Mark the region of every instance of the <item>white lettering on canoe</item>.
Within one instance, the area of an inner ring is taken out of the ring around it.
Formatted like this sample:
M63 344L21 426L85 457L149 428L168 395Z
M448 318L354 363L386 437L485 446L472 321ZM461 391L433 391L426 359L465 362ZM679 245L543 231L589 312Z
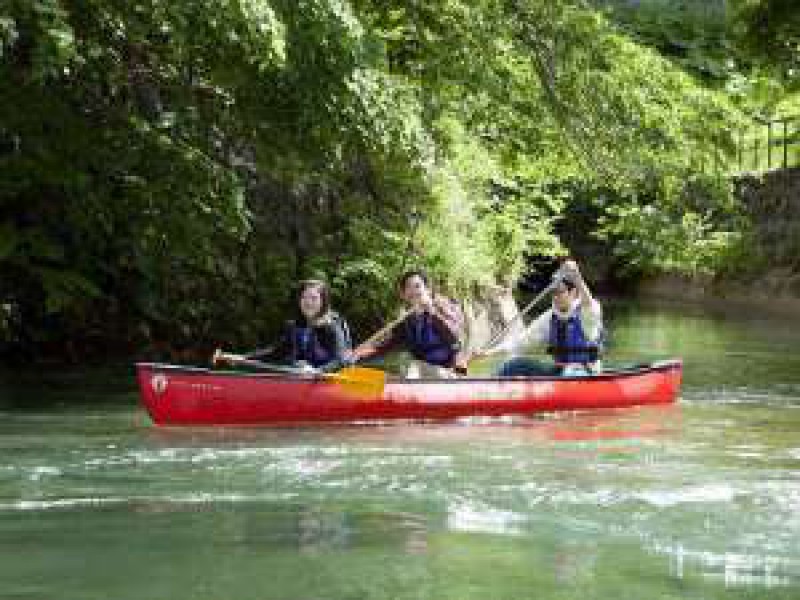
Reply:
M173 381L170 383L174 386L188 388L194 391L201 392L212 392L221 391L223 388L219 385L208 383L187 382L178 380L179 381Z
M645 398L657 390L660 379L649 374L644 376L625 378L620 379L618 386L624 398L631 400L637 400Z
M551 397L555 394L556 388L555 382L551 381L542 381L544 382L526 383L524 389L524 396L530 399L535 399Z
M535 400L552 396L555 390L555 385L547 380L542 382L514 382L492 383L483 385L478 383L461 384L457 383L417 384L413 386L407 386L403 389L387 390L390 401L406 402L411 401L428 404L467 403L476 402L517 402Z
M157 373L159 374L154 374L151 378L151 386L155 394L159 395L163 394L166 390L168 384L168 380L165 374Z

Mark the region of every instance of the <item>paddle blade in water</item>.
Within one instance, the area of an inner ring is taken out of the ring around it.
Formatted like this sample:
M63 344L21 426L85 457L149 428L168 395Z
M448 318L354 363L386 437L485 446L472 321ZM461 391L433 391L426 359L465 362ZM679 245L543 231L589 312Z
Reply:
M338 372L329 374L326 377L338 383L351 392L358 395L366 398L379 397L383 392L386 380L386 373L378 369L355 366L345 368Z

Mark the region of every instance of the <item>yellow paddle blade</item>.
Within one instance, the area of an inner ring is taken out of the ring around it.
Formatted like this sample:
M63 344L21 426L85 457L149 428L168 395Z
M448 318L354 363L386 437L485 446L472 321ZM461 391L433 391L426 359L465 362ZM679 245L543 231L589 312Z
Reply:
M383 391L386 380L386 374L383 370L365 367L353 366L345 368L338 372L325 374L326 378L336 382L345 387L347 390L360 395L369 396L379 396Z

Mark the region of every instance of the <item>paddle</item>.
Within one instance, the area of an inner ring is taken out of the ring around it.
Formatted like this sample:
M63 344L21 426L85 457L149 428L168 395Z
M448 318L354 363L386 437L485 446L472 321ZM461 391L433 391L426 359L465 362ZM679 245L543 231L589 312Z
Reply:
M519 312L509 321L503 329L492 337L488 343L484 346L483 351L489 350L504 337L517 322L523 318L543 299L555 289L561 279L556 278L545 288Z
M506 336L512 327L528 313L543 299L554 290L561 280L561 275L559 271L554 275L550 284L546 287L505 325L505 327L491 338L488 343L478 350L469 355L466 360L466 364L461 368L465 373L468 368L469 364L474 358L485 355L489 351L501 340Z
M359 344L359 346L366 346L371 345L382 338L391 330L408 316L409 311L404 311L401 315L376 332L364 341Z
M246 358L240 355L224 352L220 349L216 349L212 358L212 365L223 361L267 371L283 373L299 376L309 375L338 383L352 392L369 396L376 396L382 393L385 385L386 373L378 369L355 366L347 367L337 372L326 373L315 370L308 371L288 366L271 364Z

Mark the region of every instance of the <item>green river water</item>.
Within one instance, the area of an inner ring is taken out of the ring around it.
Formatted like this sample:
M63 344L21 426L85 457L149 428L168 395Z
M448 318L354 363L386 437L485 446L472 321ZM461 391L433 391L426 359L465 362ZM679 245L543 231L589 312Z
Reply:
M800 599L800 330L791 319L715 313L695 306L619 306L610 308L611 359L680 356L686 362L682 400L674 406L520 420L289 429L158 429L138 406L132 371L108 374L69 372L46 377L5 373L0 381L0 599L141 600L581 599L741 598Z

